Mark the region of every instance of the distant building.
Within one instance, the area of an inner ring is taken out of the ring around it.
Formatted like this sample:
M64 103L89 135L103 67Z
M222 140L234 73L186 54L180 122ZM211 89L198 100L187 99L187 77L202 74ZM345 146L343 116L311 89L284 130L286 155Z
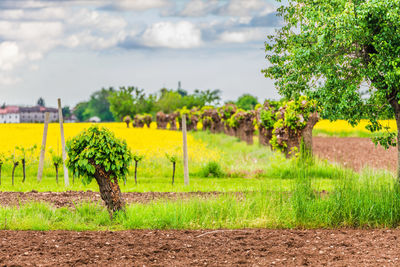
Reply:
M101 119L99 117L95 116L91 117L88 121L90 122L97 123L101 122Z
M20 121L20 119L19 108L15 106L9 106L2 109L0 109L0 123L19 123Z
M48 112L50 113L50 122L58 122L58 109L54 108L48 108L39 106L31 107L8 106L3 109L0 109L0 123L43 123L45 118L45 113Z

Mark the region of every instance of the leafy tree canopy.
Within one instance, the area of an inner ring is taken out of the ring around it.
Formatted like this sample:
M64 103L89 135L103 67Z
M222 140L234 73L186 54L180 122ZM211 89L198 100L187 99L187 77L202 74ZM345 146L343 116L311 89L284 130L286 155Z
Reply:
M395 116L399 130L400 121L400 0L289 0L287 4L278 9L279 15L285 19L285 26L278 30L275 35L269 36L266 44L267 60L272 64L264 72L266 77L274 79L280 94L288 98L297 98L303 94L307 95L319 101L323 108L322 116L332 120L344 118L353 125L357 124L362 118L369 118L369 124L368 129L372 131L382 130L383 126L379 123L378 118ZM395 144L392 133L377 139L382 145Z
M83 181L86 185L91 182L94 176L96 169L95 170L96 165L103 167L106 172L110 174L111 178L120 179L126 176L128 172L128 167L132 159L131 153L125 141L116 138L112 132L105 128L100 128L96 126L92 126L87 130L82 131L81 133L67 142L67 150L68 154L67 165L70 170L77 176L83 177Z
M249 94L243 94L243 95L239 97L236 103L237 107L244 110L253 110L258 103L258 98Z
M40 97L37 102L37 105L43 107L45 107L45 102L43 98L41 97Z

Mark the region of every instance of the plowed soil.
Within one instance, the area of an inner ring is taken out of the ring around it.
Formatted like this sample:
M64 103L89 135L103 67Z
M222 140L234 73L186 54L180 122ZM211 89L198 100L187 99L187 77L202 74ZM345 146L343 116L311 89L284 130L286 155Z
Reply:
M335 137L313 137L313 149L315 154L319 157L333 162L337 162L346 167L359 171L368 166L369 167L375 169L384 169L392 171L396 171L397 161L397 147L392 147L386 150L380 146L375 146L370 138L361 138L347 137L343 138Z
M29 192L0 192L0 205L5 206L18 205L33 201L38 202L45 202L50 203L55 207L73 207L79 203L88 201L103 204L99 192L87 191L77 191L55 192L43 192L31 191ZM128 203L147 203L154 200L167 199L171 200L186 199L193 197L203 197L208 198L224 194L219 192L183 192L179 193L173 192L147 192L143 193L137 192L128 192L123 194L124 200ZM240 195L240 193L234 193Z
M400 266L399 230L275 230L257 229L255 230L219 230L179 231L143 230L112 232L79 232L57 231L40 232L30 231L0 231L0 266L7 266L123 266Z

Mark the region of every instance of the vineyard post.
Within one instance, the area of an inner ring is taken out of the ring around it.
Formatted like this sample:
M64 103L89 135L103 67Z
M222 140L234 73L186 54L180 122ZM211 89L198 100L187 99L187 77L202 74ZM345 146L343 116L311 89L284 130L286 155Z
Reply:
M59 97L58 102L58 110L59 116L60 130L61 136L62 154L63 162L64 178L65 186L69 186L69 183L68 170L65 163L66 161L66 157L65 142L63 124L63 117L61 104L61 100Z
M48 113L50 112L46 112L45 115L44 127L43 136L42 142L40 155L39 162L38 174L37 179L39 183L42 180L44 163L45 155L45 151L47 135L49 119L50 114Z
M183 114L182 119L182 124L183 142L183 154L184 172L184 183L186 186L189 185L189 178L188 161L188 157L187 138L187 131L186 120L186 116L187 115Z

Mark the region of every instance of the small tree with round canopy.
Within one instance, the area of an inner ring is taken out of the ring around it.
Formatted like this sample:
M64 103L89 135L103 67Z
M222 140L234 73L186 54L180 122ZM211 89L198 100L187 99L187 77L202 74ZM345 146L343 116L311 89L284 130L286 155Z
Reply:
M112 132L105 128L100 128L97 126L92 126L87 130L85 130L67 142L68 159L67 164L69 170L73 172L75 176L81 176L84 184L89 184L94 177L99 186L101 198L104 200L111 217L115 211L124 210L125 203L122 196L118 181L127 175L128 171L128 167L132 159L131 153L125 141L116 138Z

